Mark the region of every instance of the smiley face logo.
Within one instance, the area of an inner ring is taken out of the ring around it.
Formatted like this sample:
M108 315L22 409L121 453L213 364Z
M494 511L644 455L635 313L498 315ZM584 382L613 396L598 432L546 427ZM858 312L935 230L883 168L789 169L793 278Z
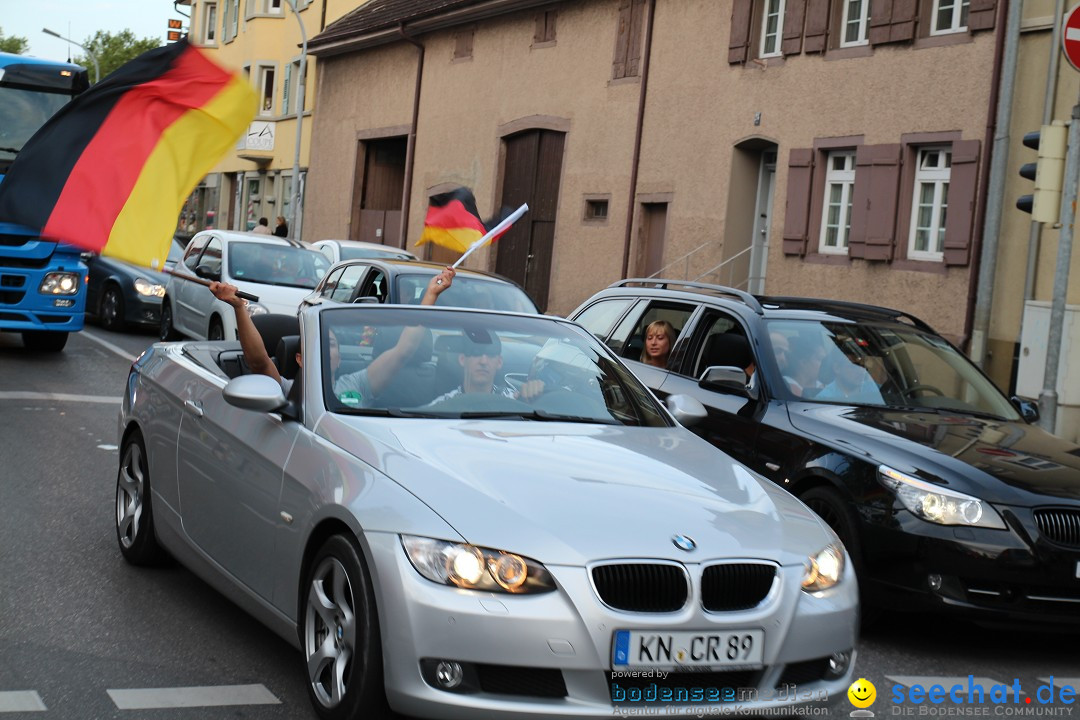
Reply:
M873 704L876 699L876 689L874 685L864 678L860 678L848 688L848 697L851 704L857 708L863 709L868 707Z

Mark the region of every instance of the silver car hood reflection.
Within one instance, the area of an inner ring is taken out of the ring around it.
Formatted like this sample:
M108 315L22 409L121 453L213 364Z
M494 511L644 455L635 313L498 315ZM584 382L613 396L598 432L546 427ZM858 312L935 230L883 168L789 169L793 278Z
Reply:
M718 450L679 426L663 430L573 423L528 423L500 420L439 420L354 417L326 414L318 424L317 433L389 476L436 511L470 543L525 555L548 564L579 565L607 558L671 558L686 562L701 562L720 557L774 560L783 565L800 564L835 538L809 510L784 490L739 465L718 462ZM672 539L675 534L690 536L698 547L689 553L676 548Z

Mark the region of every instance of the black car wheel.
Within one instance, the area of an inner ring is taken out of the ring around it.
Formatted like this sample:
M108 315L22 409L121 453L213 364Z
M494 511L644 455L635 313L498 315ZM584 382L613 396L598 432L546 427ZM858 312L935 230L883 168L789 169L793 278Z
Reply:
M858 539L856 520L847 504L839 493L828 487L820 486L811 489L799 496L802 501L831 527L837 534L851 557L857 572L861 569L862 557Z
M305 584L301 629L309 697L320 718L336 720L355 717L376 720L392 717L386 702L383 678L381 642L373 591L368 574L354 542L337 534L326 541L312 560Z
M173 323L171 304L169 298L165 297L162 304L159 337L160 341L174 341L180 339L180 335L175 329Z
M124 303L119 288L111 284L105 291L100 302L99 315L102 326L108 330L117 331L121 330L125 327L124 312Z
M126 560L135 565L152 565L160 561L164 555L155 536L151 503L150 478L144 445L140 435L136 432L128 439L123 448L117 478L115 511L116 533L121 552Z
M224 330L221 320L215 315L211 320L208 328L207 339L211 341L220 341L224 339Z

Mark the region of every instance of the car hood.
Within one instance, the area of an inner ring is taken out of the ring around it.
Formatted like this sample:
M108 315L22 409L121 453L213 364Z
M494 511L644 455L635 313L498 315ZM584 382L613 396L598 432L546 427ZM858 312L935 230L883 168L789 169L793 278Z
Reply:
M579 565L606 558L673 558L687 563L729 557L768 559L785 565L798 564L833 540L830 532L805 506L781 488L757 476L683 428L631 428L583 424L474 420L376 419L326 415L317 430L330 441L375 466L429 505L470 543L518 553L551 564ZM676 534L692 537L698 548L691 552L677 550L672 539Z
M306 287L292 287L249 282L236 279L229 280L240 290L259 297L258 302L267 308L269 313L278 314L296 315L302 300L312 292L312 288Z
M1030 506L1047 502L1047 497L1065 500L1080 500L1080 446L1065 441L1025 422L987 419L957 413L900 411L881 408L830 406L807 403L789 405L790 420L795 427L832 445L856 452L872 462L885 464L996 503Z

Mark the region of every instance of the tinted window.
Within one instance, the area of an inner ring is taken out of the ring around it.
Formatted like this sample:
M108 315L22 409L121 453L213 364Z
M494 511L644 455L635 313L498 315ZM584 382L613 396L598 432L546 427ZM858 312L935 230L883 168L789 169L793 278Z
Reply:
M285 245L274 245L251 242L234 242L229 244L229 274L234 279L263 284L310 288L314 288L331 265L322 254L306 249Z
M665 321L671 326L674 336L670 351L696 306L687 304L658 301L637 308L622 321L610 339L609 346L624 358L641 362L645 345L645 338L648 327L654 322Z
M207 267L216 274L220 274L222 262L222 245L221 240L215 237L210 239L201 257L198 262L198 265Z
M599 338L605 338L616 321L631 303L633 299L627 298L620 298L616 299L605 300L592 304L574 319Z
M506 282L458 275L449 289L440 294L436 304L440 306L459 307L529 313L537 313L537 309L526 293L516 286ZM396 280L398 302L402 304L419 304L433 274L410 274L399 275Z
M342 276L344 268L333 271L327 278L320 293L320 297L329 298L337 287L338 282Z
M353 265L345 267L342 272L335 288L330 296L334 300L340 302L350 302L352 295L368 270L368 266L364 265Z

